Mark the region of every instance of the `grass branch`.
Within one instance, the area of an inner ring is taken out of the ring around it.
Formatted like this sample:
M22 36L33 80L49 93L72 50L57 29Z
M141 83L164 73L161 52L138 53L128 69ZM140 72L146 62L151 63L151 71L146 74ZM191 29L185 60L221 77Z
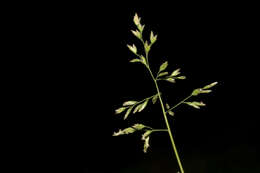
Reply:
M180 105L182 104L190 98L193 96L191 95L190 95L184 99L171 108L166 111L168 112L176 108Z
M172 134L170 125L169 124L166 112L162 98L160 94L161 93L156 79L153 74L149 66L147 67L150 74L154 82L157 92L157 94L158 94L161 107L163 115L167 129L169 136L172 146L173 150L177 160L181 173L184 173L184 170L179 156L175 142ZM145 55L147 56L146 59L148 59L148 53Z

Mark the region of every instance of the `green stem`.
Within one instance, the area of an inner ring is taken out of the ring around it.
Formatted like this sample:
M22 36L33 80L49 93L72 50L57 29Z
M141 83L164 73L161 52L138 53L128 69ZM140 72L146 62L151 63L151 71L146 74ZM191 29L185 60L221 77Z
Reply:
M187 100L193 96L191 95L190 95L184 99L180 102L174 106L172 108L168 109L166 113L174 109L183 103Z
M164 104L161 97L159 88L156 80L153 75L152 70L151 72L150 68L148 64L147 68L155 84L156 88L159 98L163 114L166 125L168 130L167 129L170 138L173 149L179 166L181 171L181 173L184 173L184 170L180 159L178 153L173 137L169 123L167 117L166 112L164 106ZM148 54L146 58L148 61Z
M148 55L149 51L148 53L145 49L145 52L147 64L146 66L155 84L157 92L160 102L164 118L167 128L167 129L171 142L176 158L181 171L181 173L184 173L184 168L183 170L182 164L180 160L176 146L174 141L173 136L171 132L171 130L167 117L166 112L164 106L164 104L162 100L159 88L157 83L157 79L154 76L150 68L148 57ZM142 44L143 42L144 50L145 48L145 43L143 39L141 37Z
M153 129L152 132L162 132L166 131L167 133L168 129Z

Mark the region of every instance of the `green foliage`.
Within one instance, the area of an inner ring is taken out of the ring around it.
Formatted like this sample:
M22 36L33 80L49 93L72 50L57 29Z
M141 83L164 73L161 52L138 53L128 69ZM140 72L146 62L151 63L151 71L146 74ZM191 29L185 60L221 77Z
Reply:
M152 103L155 104L157 102L158 98L158 94L156 94L156 95L152 97Z
M147 130L142 136L142 140L144 140L144 150L143 148L144 153L146 153L149 146L150 146L149 143L150 135L152 132L152 130Z
M202 102L192 101L187 101L192 97L197 96L200 94L209 93L213 90L210 89L216 85L217 85L217 82L212 83L201 88L194 89L192 93L187 97L176 104L172 108L168 103L164 104L162 96L158 85L158 81L162 80L167 81L172 83L176 83L176 80L185 80L187 76L181 75L180 68L173 70L170 74L166 70L168 67L168 61L166 61L160 65L158 72L155 77L150 69L148 56L152 46L157 40L157 35L154 35L153 31L150 32L150 36L149 41L143 38L143 33L145 25L141 25L141 19L136 13L133 19L136 29L131 31L136 38L142 43L143 47L144 53L143 54L137 51L137 47L133 44L127 46L131 52L135 54L136 58L131 60L132 63L138 62L143 64L150 74L153 81L155 85L156 92L157 93L140 101L132 100L124 102L120 108L116 109L115 114L120 114L125 112L124 119L127 119L130 114L134 114L142 111L147 107L150 100L151 100L153 104L160 103L163 115L167 129L154 129L148 126L141 124L136 124L132 126L114 133L113 136L117 136L131 134L137 131L143 131L142 139L144 142L144 146L143 151L146 153L150 145L149 142L152 132L168 132L169 136L178 164L180 168L181 173L185 173L184 172L178 153L174 141L167 115L174 116L175 114L172 110L183 104L188 105L197 109L206 105Z
M163 71L167 68L168 64L168 61L165 62L161 65L159 69L159 73Z
M174 116L174 112L170 110L170 106L167 102L165 106L167 110L167 113L172 116Z
M124 120L127 119L127 118L131 112L134 107L135 106L130 106L132 107L129 107L124 116Z
M167 66L168 66L168 62L167 61L161 65L158 73L156 79L157 81L162 80L164 80L172 83L176 83L176 81L177 79L182 80L186 79L186 77L184 76L179 76L180 74L180 68L175 70L169 75L168 74L170 73L163 71L166 70Z
M136 31L132 30L131 31L138 39L142 40L142 34L139 32L141 31L135 30Z
M127 101L123 103L123 106L128 106L133 105L137 103L137 101Z
M127 45L127 46L129 49L131 51L135 54L137 54L137 49L135 45L133 43L132 47L131 45Z
M155 104L158 98L158 94L156 94L150 97L148 97L140 101L133 101L135 100L126 101L121 105L124 107L121 107L117 109L116 108L115 114L119 114L124 112L125 110L126 112L124 116L124 119L128 118L128 116L129 116L131 112L134 114L138 112L140 112L144 110L150 100L152 100L152 103ZM133 110L133 113L132 111Z
M146 54L148 54L151 48L151 44L150 46L147 40L146 42L145 40L144 47Z
M197 109L200 109L201 106L207 106L202 102L192 101L194 102L184 102L184 103Z
M175 70L171 73L171 75L169 76L173 77L178 76L180 73L180 68Z
M153 31L152 30L150 36L150 40L151 44L154 44L155 43L157 39L157 35L155 35L154 36Z
M159 73L158 77L160 77L170 74L167 72L163 72Z
M168 111L169 115L174 116L174 112L170 110Z
M206 89L209 89L213 87L218 84L218 82L214 82L210 84L205 86L204 88L203 86L204 91Z
M126 107L123 107L116 109L115 114L119 114L126 110Z
M149 146L150 146L149 143L150 135L153 131L154 132L152 128L148 126L146 126L142 124L136 124L132 126L122 130L121 129L117 132L114 132L113 136L117 136L131 134L137 131L144 131L143 135L142 136L142 140L144 140L144 147L143 151L146 153Z
M129 62L135 63L133 62L139 62L145 65L146 67L147 65L147 64L146 60L144 56L140 56L139 58L133 59Z
M151 128L142 124L136 124L131 127L129 127L125 129L121 130L121 128L118 132L114 132L113 136L125 135L133 133L137 131L139 131L145 129L151 129Z
M138 16L136 13L133 20L135 24L136 25L138 30L142 33L144 29L144 26L146 25L141 25L140 21L141 23L141 18L139 17Z
M144 111L144 109L147 105L149 100L146 100L146 101L139 105L138 113L139 111L140 113L143 109Z
M214 82L210 84L205 86L205 87L196 89L191 93L193 94L191 95L196 96L200 94L213 92L211 91L213 90L208 90L218 84L218 82Z

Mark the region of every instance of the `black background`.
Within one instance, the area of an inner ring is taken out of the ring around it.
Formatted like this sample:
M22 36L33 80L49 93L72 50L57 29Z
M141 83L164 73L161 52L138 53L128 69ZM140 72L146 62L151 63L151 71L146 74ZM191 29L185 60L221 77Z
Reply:
M114 110L127 100L140 100L155 93L155 88L149 74L142 65L128 62L134 57L125 45L134 43L140 47L136 38L131 34L130 29L135 29L132 19L136 11L140 15L145 26L145 36L148 37L151 29L158 35L158 40L151 50L150 62L152 70L156 73L161 63L168 59L170 71L180 67L187 79L174 84L161 82L160 87L167 102L172 105L184 98L194 89L215 81L219 82L212 93L197 98L208 105L199 111L186 106L179 107L174 118L169 117L177 147L187 173L192 172L259 172L258 126L257 128L258 106L258 49L259 31L257 12L254 8L235 4L206 4L194 6L190 4L183 5L130 7L126 5L109 5L101 4L97 6L86 4L38 4L29 10L22 10L21 14L14 16L16 28L13 28L19 44L23 46L20 51L26 58L16 61L18 66L21 61L26 64L20 85L25 88L30 94L22 93L30 101L28 115L21 119L34 127L28 129L28 139L33 140L28 147L26 138L22 138L24 144L29 148L34 150L35 162L40 165L37 170L46 169L47 165L56 166L49 171L69 170L73 172L99 173L106 172L120 173L135 172L177 172L177 165L167 134L154 134L150 140L151 147L146 155L142 152L143 144L140 134L116 137L112 137L113 132L136 123L144 123L159 129L165 127L159 105L150 105L141 113L130 116L125 122L122 115L114 115Z

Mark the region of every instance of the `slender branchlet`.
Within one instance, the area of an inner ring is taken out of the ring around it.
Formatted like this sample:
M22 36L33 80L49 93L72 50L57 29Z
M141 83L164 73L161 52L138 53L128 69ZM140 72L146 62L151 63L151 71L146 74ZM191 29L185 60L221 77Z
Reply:
M141 138L144 142L144 146L143 151L146 152L150 145L149 142L152 133L159 132L168 132L169 136L172 146L173 151L177 160L179 167L181 173L185 173L176 147L169 122L167 118L175 116L174 110L178 107L182 105L187 105L197 109L199 109L206 105L201 101L191 101L190 99L197 96L201 94L206 94L211 92L211 88L215 86L218 82L214 82L201 88L194 89L189 95L178 103L171 107L169 104L164 102L158 83L160 81L166 81L172 83L176 83L177 80L183 80L187 78L183 75L181 75L180 68L174 70L170 73L166 70L168 66L168 61L163 62L160 66L158 71L155 76L151 69L149 63L149 53L153 44L157 41L157 35L154 34L152 30L150 33L150 37L147 41L143 37L143 33L145 25L141 25L141 19L136 13L133 20L136 27L136 29L131 31L141 42L143 46L144 50L143 55L134 44L127 46L132 53L136 55L136 58L131 60L130 62L135 63L139 63L143 64L148 71L150 75L155 86L155 94L139 101L135 100L125 101L120 108L116 109L115 113L117 114L124 113L124 120L128 118L131 113L135 114L135 113L143 111L147 106L150 101L154 104L159 103L161 107L162 112L166 127L161 129L155 129L146 125L140 124L136 124L132 126L114 133L113 136L117 136L121 135L130 134L139 131L144 132Z

